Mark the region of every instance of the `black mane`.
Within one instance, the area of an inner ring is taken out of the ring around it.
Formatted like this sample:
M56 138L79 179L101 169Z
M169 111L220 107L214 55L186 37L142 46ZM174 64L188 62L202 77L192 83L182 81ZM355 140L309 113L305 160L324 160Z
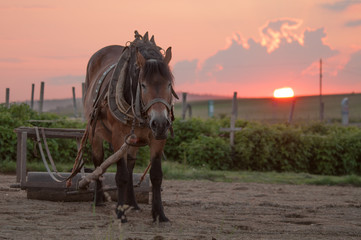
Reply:
M131 91L133 92L133 97L135 97L137 89L138 82L140 71L136 64L136 51L139 51L145 59L146 63L143 69L143 75L146 80L151 79L155 74L159 74L172 83L174 78L172 73L168 65L163 62L164 58L161 52L159 47L149 41L145 41L142 39L135 39L129 46L131 53L128 72L127 76L127 80L125 84L124 95L126 101L131 105ZM132 90L130 90L131 86L132 85ZM133 84L130 84L131 80Z

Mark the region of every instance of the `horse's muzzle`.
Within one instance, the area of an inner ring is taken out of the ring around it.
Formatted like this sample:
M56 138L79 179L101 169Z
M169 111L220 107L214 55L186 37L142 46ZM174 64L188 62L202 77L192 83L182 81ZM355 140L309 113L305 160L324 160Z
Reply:
M162 117L152 117L149 122L149 126L152 131L153 135L156 140L163 140L167 138L168 132L169 127L170 129L171 124L170 120L168 118Z

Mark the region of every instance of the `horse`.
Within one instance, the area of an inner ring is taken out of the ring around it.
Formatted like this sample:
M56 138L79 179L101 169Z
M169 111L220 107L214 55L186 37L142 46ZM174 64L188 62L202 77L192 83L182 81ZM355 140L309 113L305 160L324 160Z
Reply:
M131 42L127 42L126 46L115 45L104 47L91 56L87 66L85 85L86 92L83 103L85 115L89 128L88 139L90 143L92 160L95 167L99 166L104 160L103 141L109 142L115 153L123 144L130 133L136 134L136 143L129 144L126 156L118 161L115 178L118 199L116 210L117 217L123 223L127 222L126 210L130 208L140 209L135 198L133 184L133 170L138 149L144 145L149 145L150 151L150 178L152 186L152 213L153 221L165 222L169 221L164 212L161 195L161 188L163 176L161 162L164 147L169 133L173 133L172 124L174 120L173 105L173 97L178 98L174 90L174 78L169 66L172 55L170 46L163 55L161 48L157 46L154 40L154 35L150 40L147 32L143 37L135 30L135 39ZM104 200L100 180L96 180L96 205L102 205Z

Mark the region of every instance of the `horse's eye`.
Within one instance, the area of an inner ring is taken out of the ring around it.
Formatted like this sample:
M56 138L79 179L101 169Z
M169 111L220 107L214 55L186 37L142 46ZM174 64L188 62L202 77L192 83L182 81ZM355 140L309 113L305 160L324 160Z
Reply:
M143 82L141 85L142 89L145 89L146 87L146 86Z
M170 87L172 86L170 82L168 85L168 88L172 88Z

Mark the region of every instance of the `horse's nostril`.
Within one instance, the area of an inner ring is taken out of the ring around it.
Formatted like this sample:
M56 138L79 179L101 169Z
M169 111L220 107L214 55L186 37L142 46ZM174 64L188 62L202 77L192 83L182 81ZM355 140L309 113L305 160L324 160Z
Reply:
M157 128L157 124L155 120L152 120L150 123L151 130L152 128L153 130Z

